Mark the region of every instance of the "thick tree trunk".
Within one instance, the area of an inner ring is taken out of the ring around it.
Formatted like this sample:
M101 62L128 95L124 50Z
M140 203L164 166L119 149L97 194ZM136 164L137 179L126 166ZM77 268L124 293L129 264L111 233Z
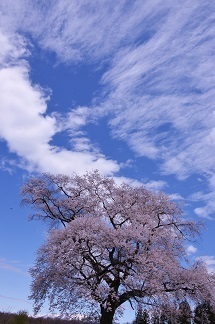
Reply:
M108 311L105 309L101 308L101 313L100 324L112 324L113 322L113 321L115 310L109 311Z

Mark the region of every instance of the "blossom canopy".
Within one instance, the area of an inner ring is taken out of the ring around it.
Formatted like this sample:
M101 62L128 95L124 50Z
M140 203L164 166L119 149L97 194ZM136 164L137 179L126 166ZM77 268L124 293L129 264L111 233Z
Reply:
M181 210L164 193L155 193L147 190L143 187L133 187L126 184L117 185L113 179L103 177L96 171L82 176L74 175L70 177L61 175L54 175L46 174L40 178L33 178L23 187L24 202L31 204L36 208L36 213L32 216L60 222L64 224L64 228L52 229L45 243L39 250L35 266L30 270L33 278L31 298L35 301L35 310L38 311L47 297L52 308L57 308L62 312L70 312L74 307L79 311L85 311L91 307L100 309L101 315L100 323L112 323L115 312L127 301L134 302L140 301L149 305L156 305L174 301L179 302L187 298L195 301L214 300L214 276L209 274L203 263L196 263L190 267L185 266L186 254L186 244L188 239L193 239L200 229L200 225L184 218Z

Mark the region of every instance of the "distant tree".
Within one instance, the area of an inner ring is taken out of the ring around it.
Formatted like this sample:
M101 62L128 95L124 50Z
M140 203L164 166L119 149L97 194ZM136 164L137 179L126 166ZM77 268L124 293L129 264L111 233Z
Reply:
M163 309L160 316L160 322L158 323L162 324L166 324L169 323L168 317L165 311Z
M177 321L177 310L174 304L169 303L168 305L167 303L162 305L161 304L160 310L160 314L158 323L161 324L178 324Z
M156 308L154 308L151 312L151 323L154 324L160 324L160 310Z
M144 309L142 313L142 318L140 318L139 324L149 324L150 322L150 318L148 313L146 309Z
M28 315L27 311L19 311L14 317L14 319L12 321L13 324L27 324L28 322Z
M137 309L137 311L135 319L133 322L133 324L149 324L150 322L150 318L148 313L145 308L144 311L140 305Z
M0 323L3 324L11 324L13 319L13 315L10 314L12 313L6 312L0 312Z
M22 322L29 324L98 324L98 320L93 322L91 320L87 321L77 320L66 320L47 317L46 318L42 317L35 318L30 316L27 316L27 312L23 311L21 311L17 313L18 314L4 312L0 312L0 324L9 324L24 323Z
M197 324L203 324L201 323L208 324L214 324L215 322L215 310L213 306L212 306L210 302L206 301L196 306L194 313L194 323Z
M177 317L178 321L179 324L190 324L192 321L192 311L190 306L188 302L186 301L182 301L179 306L178 313Z
M46 242L39 250L35 266L30 270L33 279L31 296L35 304L35 311L39 310L47 297L52 308L57 308L61 313L69 312L75 309L79 312L95 309L100 311L101 315L100 324L112 324L115 313L127 301L132 302L140 298L143 304L165 303L169 300L181 301L185 298L205 300L207 296L214 297L214 277L207 272L206 267L202 264L197 264L187 269L180 262L186 258L186 240L195 236L200 230L199 224L185 219L180 209L164 194L151 192L142 187L133 187L125 184L117 185L113 179L103 177L96 172L81 176L75 175L70 177L62 175L54 175L46 174L40 178L32 178L23 188L24 202L33 205L37 212L31 216L63 223L64 228L52 229Z

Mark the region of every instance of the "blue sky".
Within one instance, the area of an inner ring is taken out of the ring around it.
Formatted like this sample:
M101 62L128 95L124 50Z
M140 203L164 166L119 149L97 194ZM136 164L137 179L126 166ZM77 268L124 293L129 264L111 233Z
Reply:
M82 174L97 168L102 174L114 177L118 182L125 181L134 185L142 183L151 190L162 190L184 206L185 213L196 220L204 220L206 228L196 243L188 246L188 252L192 260L202 256L211 271L215 270L214 225L215 213L215 82L214 65L215 43L215 3L208 0L182 1L157 0L115 1L107 0L83 1L69 0L53 1L2 0L0 4L0 72L0 210L1 217L0 238L0 310L16 311L22 309L32 311L31 304L28 300L30 279L28 269L34 262L36 251L46 237L46 226L38 222L28 222L29 209L20 207L20 188L30 175L38 175L43 172L63 173L68 174L75 172ZM131 316L128 310L125 317L128 321Z

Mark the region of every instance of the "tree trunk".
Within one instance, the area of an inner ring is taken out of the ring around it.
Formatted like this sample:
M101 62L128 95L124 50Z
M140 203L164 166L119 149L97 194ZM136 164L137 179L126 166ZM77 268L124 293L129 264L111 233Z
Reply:
M108 311L105 309L101 308L101 313L100 324L112 324L113 322L113 321L115 310Z

